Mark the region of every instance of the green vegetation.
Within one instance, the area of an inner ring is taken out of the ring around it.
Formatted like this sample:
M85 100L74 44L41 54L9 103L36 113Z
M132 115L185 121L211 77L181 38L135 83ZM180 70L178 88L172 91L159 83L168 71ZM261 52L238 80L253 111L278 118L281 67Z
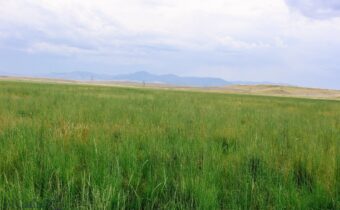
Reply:
M340 187L340 102L316 100L175 91L91 86L31 83L2 81L0 85L0 209L16 209L32 207L48 209L232 209L339 209Z

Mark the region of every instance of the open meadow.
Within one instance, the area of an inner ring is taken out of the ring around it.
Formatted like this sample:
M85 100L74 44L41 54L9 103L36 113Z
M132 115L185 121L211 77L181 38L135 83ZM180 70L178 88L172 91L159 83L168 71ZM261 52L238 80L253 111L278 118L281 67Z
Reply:
M340 201L340 101L291 98L182 91L66 84L48 84L28 82L0 81L0 209L22 209L30 207L40 209L339 209Z

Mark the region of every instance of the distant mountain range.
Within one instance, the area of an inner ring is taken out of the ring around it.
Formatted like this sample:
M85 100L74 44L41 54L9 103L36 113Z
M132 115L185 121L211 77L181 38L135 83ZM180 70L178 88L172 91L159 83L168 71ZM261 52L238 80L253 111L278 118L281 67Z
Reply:
M156 75L145 71L141 71L129 74L111 75L101 74L97 74L89 72L76 71L74 72L56 73L52 73L45 75L41 75L44 77L56 79L74 80L87 81L118 81L143 83L151 83L171 85L182 86L205 87L216 87L229 85L236 84L273 84L268 82L263 82L259 83L255 82L233 81L234 82L227 81L220 78L208 77L183 77L172 74Z

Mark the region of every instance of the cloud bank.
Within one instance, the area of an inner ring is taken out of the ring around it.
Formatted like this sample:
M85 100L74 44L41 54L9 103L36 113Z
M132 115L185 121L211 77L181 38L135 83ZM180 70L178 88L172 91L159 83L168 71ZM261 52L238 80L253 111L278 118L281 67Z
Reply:
M297 1L289 0L203 0L199 1L193 0L97 0L62 0L58 1L42 0L12 0L10 1L0 1L0 72L17 72L25 74L32 74L44 72L87 71L116 74L145 70L154 73L171 73L187 76L215 76L230 80L246 80L279 82L310 86L339 88L339 70L340 62L337 58L340 52L340 21L338 17L339 7L338 1L304 0Z

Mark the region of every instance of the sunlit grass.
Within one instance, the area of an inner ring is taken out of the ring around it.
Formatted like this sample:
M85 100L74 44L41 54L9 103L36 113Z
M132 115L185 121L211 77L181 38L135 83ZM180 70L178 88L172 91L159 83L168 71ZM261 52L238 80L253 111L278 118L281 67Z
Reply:
M82 209L135 209L166 208L191 209L335 209L339 207L340 169L339 165L340 121L340 102L333 101L230 95L207 93L68 85L39 84L16 82L0 82L0 209L14 209L32 206L48 209L58 208L69 209L77 208Z

